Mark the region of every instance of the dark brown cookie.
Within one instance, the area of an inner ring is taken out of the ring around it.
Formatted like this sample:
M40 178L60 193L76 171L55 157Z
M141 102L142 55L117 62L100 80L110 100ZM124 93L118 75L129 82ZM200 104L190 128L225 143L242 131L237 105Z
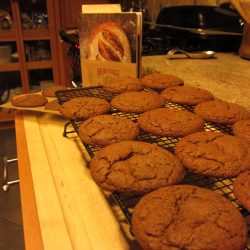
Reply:
M147 75L143 77L142 78L142 83L146 86L155 89L163 89L175 86L183 85L184 84L183 80L178 77L174 76L174 75L158 73L155 73Z
M210 190L189 185L176 185L162 188L161 188L146 195L138 202L133 212L132 219L132 224L134 231L135 237L143 248L149 250L157 250L162 249L166 250L189 249L198 250L202 249L211 250L242 250L245 248L247 239L247 227L246 222L238 210L231 202L221 195L215 192Z
M244 171L250 170L250 149L248 143L234 136L226 135L221 133L215 132L199 132L187 136L181 139L176 145L175 151L176 155L181 161L184 166L191 171L202 175L216 177L235 177L240 173Z
M61 106L58 102L58 100L53 100L49 102L45 105L44 109L49 110L55 111L59 111L59 109Z
M244 119L250 118L250 112L244 107L237 104L231 103L226 102L221 100L214 100L212 101L202 102L195 107L194 112L205 120L211 122L219 123L224 124L232 124L239 120Z
M184 136L188 134L202 130L204 125L204 121L198 116L190 112L186 111L173 109L163 108L158 108L160 109L151 110L141 114L138 120L138 126L143 130L147 132L162 136L171 136L175 137Z
M82 123L79 129L79 135L82 142L87 144L103 146L117 142L127 140L135 140L139 133L139 129L137 124L126 118L118 116L106 115L99 115L94 117L90 118Z
M183 179L184 175L183 168L175 156L159 146L144 142L132 141L124 141L109 145L98 152L92 159L90 165L90 171L92 176L95 181L102 189L113 192L128 193L147 193L160 187L166 186L178 183Z
M121 111L131 113L129 112L136 113L141 113L157 108L163 107L165 104L165 99L158 94L156 93L150 92L146 92L142 91L144 92L126 92L119 95L113 98L111 102L111 105L115 108Z
M39 107L43 106L48 102L47 98L44 97L38 94L27 94L25 95L19 96L12 100L12 105L18 107Z
M111 93L119 94L124 92L133 91L140 91L144 89L144 85L142 83L141 79L134 78L130 77L125 77L121 78L116 78L112 79L108 82L104 82L103 85L103 89Z
M233 184L233 192L236 198L242 205L246 207L249 212L250 212L250 171L246 172L244 172L239 175L235 180Z
M105 99L93 97L78 97L70 100L62 104L59 110L60 113L66 118L78 121L87 119L96 115L105 114L103 113L108 113L110 109L110 105Z
M172 87L168 88L163 91L162 90L161 96L162 96L168 101L180 104L196 105L201 102L213 100L214 98L212 94L209 91L195 87L189 86L175 86L177 87Z
M46 97L53 97L57 96L55 94L55 92L61 90L65 90L66 88L65 86L59 85L52 85L52 86L45 88L47 89L42 90L42 95Z
M247 141L250 142L250 119L246 119L244 120L240 120L234 123L232 127L233 133L234 135Z

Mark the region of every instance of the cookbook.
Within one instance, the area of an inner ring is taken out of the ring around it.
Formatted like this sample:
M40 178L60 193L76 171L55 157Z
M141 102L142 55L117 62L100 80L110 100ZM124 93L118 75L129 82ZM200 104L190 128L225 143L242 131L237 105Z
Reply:
M84 87L93 86L100 86L104 82L110 81L111 79L119 77L140 77L141 57L141 13L134 12L95 12L92 4L91 9L91 13L83 10L80 16L79 36L82 79ZM97 11L101 8L96 8Z

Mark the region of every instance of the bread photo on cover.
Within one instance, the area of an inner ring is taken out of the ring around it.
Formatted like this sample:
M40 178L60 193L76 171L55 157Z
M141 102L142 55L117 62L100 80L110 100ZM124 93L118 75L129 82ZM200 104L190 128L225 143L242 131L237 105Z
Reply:
M88 42L88 59L93 60L105 61L124 62L128 63L131 62L131 54L129 41L122 27L118 24L114 22L105 22L98 25L93 28L90 34Z

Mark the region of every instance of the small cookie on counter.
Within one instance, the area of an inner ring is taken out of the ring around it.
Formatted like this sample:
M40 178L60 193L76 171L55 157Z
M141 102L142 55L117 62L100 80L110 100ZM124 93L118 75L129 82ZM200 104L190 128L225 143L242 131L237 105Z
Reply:
M237 200L245 207L246 207L249 212L250 212L250 171L246 171L248 172L244 172L237 176L233 184L233 192Z
M166 250L181 249L195 249L228 250L245 249L247 242L247 224L244 218L236 207L227 199L221 195L213 191L207 189L189 185L175 185L161 188L143 196L134 208L132 216L132 225L135 237L143 249L152 250L157 250L162 249Z
M228 178L235 177L239 174L244 171L250 170L250 150L249 146L247 142L239 138L234 136L228 135L218 132L200 132L188 135L182 138L176 145L175 149L175 153L182 163L184 167L195 173L206 176L215 177L221 177Z
M161 136L169 136L178 137L182 136L202 130L204 125L204 121L197 115L190 112L181 110L164 108L157 109L151 110L140 115L138 122L139 127L146 132L152 133Z
M107 82L102 83L103 87L103 91L104 90L108 92L116 94L120 94L124 92L133 91L140 91L144 89L144 85L142 83L141 79L134 78L130 77L121 77L119 78L115 78Z
M220 100L214 100L212 101L202 102L197 105L194 110L194 112L205 120L209 122L219 123L224 124L232 124L239 120L246 119L250 118L250 112L244 107L240 105Z
M132 91L134 92L126 92L119 95L113 98L111 102L111 106L112 106L118 110L123 112L142 113L147 111L165 106L165 99L158 94L157 93L149 92L141 91L143 92L138 92Z
M160 90L175 86L179 86L184 84L184 81L180 78L173 75L160 73L154 73L145 76L141 78L142 82L144 85L153 89L158 89Z
M135 140L139 134L139 129L136 123L126 118L120 116L104 115L99 115L91 118L83 122L79 128L79 136L83 143L93 145L103 146L111 144L119 141L130 140Z
M97 185L103 189L112 192L126 193L143 194L162 187L179 183L184 178L184 170L182 166L175 156L166 150L158 146L146 142L132 141L122 141L109 145L97 152L90 162L90 172Z
M179 104L196 105L201 102L213 100L214 98L212 94L208 91L203 89L191 86L175 86L177 87L172 87L168 88L161 92L161 96L164 97L167 101L177 103Z
M240 120L234 123L232 127L233 133L234 135L247 141L250 143L250 119L243 119L245 120Z
M18 107L41 107L45 105L48 101L45 97L38 94L27 94L25 95L19 96L14 98L12 101L12 105Z
M57 96L55 94L56 91L62 90L66 90L66 87L61 85L53 85L46 88L47 89L42 90L42 95L46 97L53 97Z
M57 99L53 100L47 103L44 108L46 110L59 111L59 109L61 106L59 103Z
M73 120L78 121L84 120L94 116L97 115L108 113L110 109L110 105L109 102L104 99L95 97L77 97L63 103L59 109L59 111L65 118Z

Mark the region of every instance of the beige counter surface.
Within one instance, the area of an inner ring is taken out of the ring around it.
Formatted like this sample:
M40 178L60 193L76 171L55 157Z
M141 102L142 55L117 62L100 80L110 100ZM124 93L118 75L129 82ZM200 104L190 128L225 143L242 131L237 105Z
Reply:
M164 56L152 56L142 57L143 73L158 71L156 72L169 73L180 77L184 80L185 84L202 88L210 91L218 98L245 106L246 108L250 109L250 60L246 60L239 57L238 55L230 53L217 53L215 59L173 59L169 60Z

